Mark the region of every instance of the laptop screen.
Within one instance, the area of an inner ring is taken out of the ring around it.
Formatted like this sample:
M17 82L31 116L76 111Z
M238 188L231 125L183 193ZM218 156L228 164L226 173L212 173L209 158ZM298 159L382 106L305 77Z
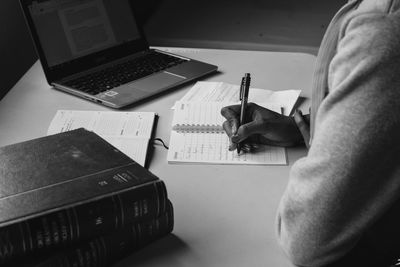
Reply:
M39 0L32 1L28 8L33 22L48 65L50 68L91 54L112 47L135 40L140 38L139 30L133 17L131 7L128 0Z

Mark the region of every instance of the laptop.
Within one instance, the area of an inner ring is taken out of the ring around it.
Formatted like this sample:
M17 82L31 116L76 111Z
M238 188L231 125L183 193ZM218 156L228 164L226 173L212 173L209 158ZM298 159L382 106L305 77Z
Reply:
M180 85L216 71L218 66L150 48L142 30L136 21L131 0L20 0L21 5L48 83L57 89L112 108L120 108L145 99Z

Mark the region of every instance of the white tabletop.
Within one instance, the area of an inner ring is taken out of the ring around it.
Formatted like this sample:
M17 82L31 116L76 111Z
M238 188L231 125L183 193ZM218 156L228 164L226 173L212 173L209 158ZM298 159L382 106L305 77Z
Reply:
M115 266L200 266L273 266L281 267L292 266L285 257L277 244L275 230L275 213L281 195L286 185L290 168L294 161L305 154L305 149L301 148L288 149L289 166L243 166L221 165L172 165L167 163L167 151L161 146L156 146L149 164L149 170L165 181L170 199L174 206L175 227L172 235L158 241L118 262ZM174 48L162 48L172 52L220 66L219 73L202 79L208 81L220 81L238 84L245 71L252 74L252 87L274 90L301 89L306 100L301 106L305 112L308 108L308 102L315 57L309 54L225 50ZM102 110L110 110L104 107L50 88L46 81L39 62L32 67L0 102L0 146L44 136L57 109ZM129 111L156 111L160 116L157 127L156 136L168 141L171 128L172 112L171 108L174 102L182 97L193 84L191 83L165 95L129 109Z

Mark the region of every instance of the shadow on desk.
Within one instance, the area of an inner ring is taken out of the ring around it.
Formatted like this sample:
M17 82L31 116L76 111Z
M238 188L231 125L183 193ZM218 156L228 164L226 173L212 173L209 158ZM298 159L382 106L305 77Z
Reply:
M159 240L128 256L116 263L113 267L132 266L152 266L153 263L158 262L162 262L167 257L169 262L178 255L183 253L189 249L188 245L181 240L180 238L173 234L170 234L165 237ZM179 262L176 262L172 265L179 266Z

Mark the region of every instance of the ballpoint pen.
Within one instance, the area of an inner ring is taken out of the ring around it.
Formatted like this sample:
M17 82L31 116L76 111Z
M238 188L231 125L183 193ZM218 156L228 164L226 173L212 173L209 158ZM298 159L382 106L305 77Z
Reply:
M242 79L242 81L240 87L240 99L241 103L240 118L238 128L245 123L246 110L247 104L251 77L250 79L250 73L245 73L245 75ZM241 145L239 142L237 145L237 153L240 154L241 146Z

